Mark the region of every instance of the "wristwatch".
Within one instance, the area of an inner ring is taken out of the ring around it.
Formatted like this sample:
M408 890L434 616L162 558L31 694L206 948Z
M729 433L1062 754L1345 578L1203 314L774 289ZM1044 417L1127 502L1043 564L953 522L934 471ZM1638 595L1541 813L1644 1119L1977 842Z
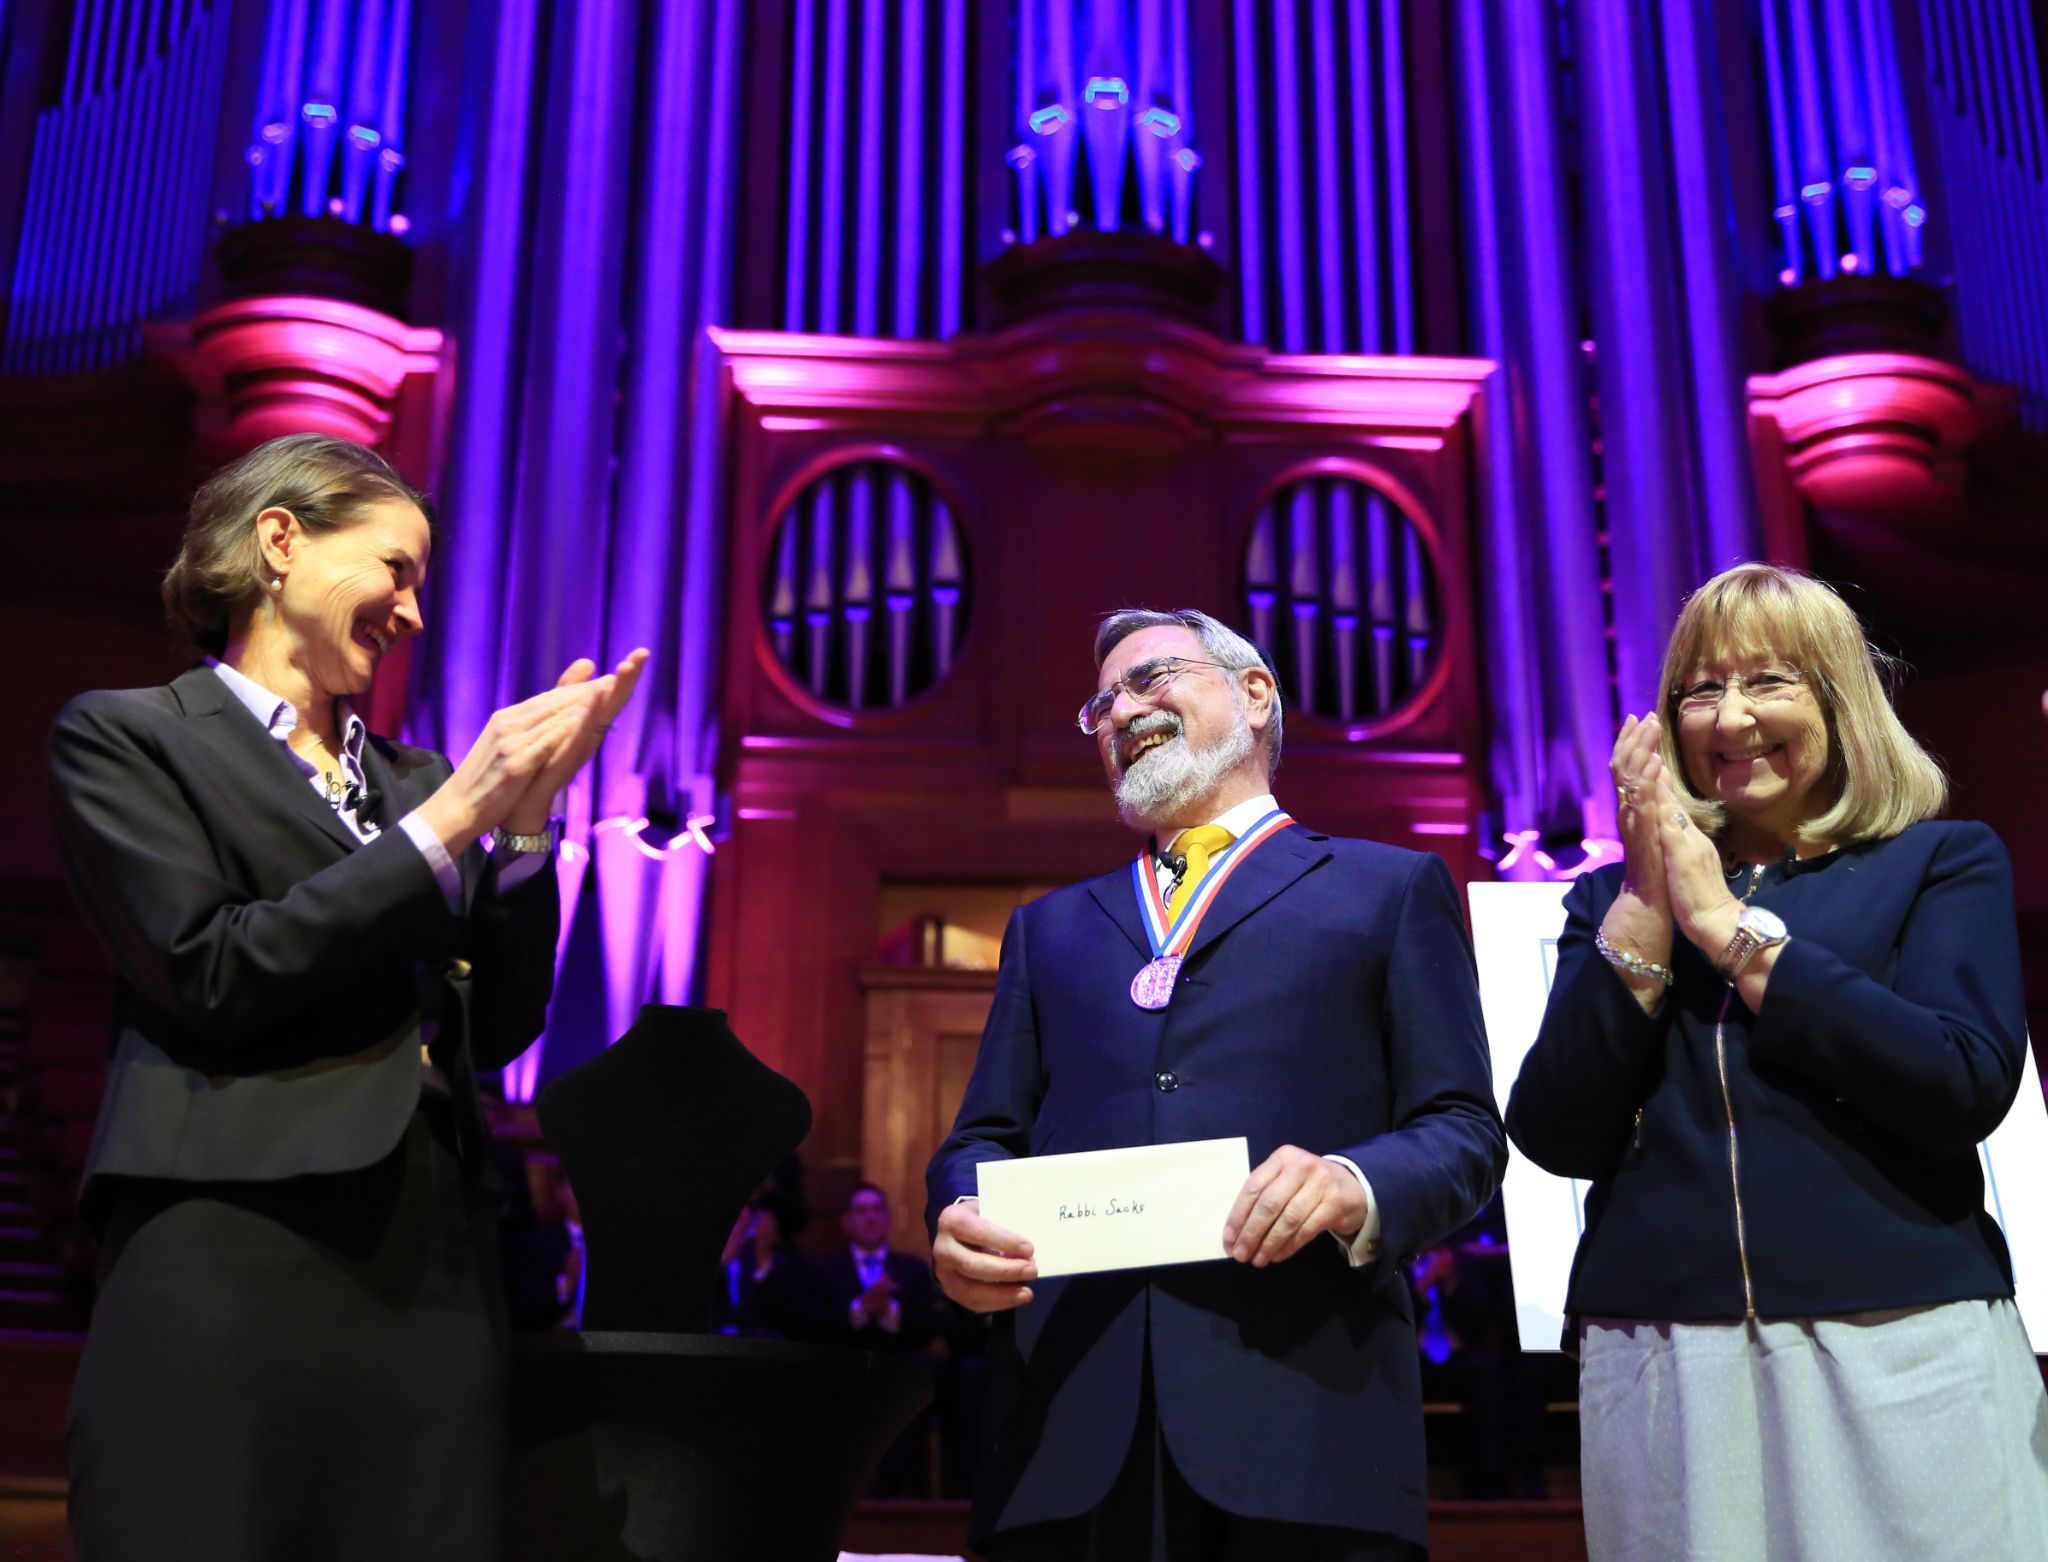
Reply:
M1788 942L1789 932L1785 922L1775 913L1761 906L1745 906L1738 921L1737 931L1714 964L1718 972L1730 983L1735 982L1746 965L1760 950Z
M493 842L498 851L551 853L559 837L562 823L559 818L551 818L543 831L536 833L521 833L509 831L501 827L493 830Z

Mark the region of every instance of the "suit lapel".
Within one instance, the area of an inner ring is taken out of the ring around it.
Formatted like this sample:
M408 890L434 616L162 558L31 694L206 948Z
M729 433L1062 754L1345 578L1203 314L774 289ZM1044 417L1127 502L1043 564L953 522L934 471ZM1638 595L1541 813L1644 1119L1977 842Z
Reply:
M1219 892L1202 921L1186 956L1190 962L1237 924L1273 900L1332 854L1322 838L1296 823L1285 828L1264 843L1236 868Z
M284 748L210 669L202 666L182 675L172 686L194 731L217 752L230 774L244 781L248 793L280 797L284 811L314 828L344 850L353 850L360 844L335 811L317 795Z
M1089 883L1088 890L1099 906L1141 955L1150 958L1152 953L1150 941L1136 901L1130 866L1127 862L1120 872L1104 876Z

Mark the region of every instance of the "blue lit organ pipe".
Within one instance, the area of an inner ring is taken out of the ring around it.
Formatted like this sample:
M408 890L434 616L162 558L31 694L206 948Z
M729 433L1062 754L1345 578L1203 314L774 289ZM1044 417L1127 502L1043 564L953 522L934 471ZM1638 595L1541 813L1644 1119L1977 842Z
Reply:
M1302 90L1297 52L1297 15L1293 0L1272 0L1273 55L1272 100L1275 105L1273 158L1278 197L1276 257L1279 277L1281 336L1276 344L1283 352L1302 353L1311 350L1306 311L1308 231L1303 222L1303 156L1299 136L1298 96ZM1320 169L1312 169L1311 181L1320 187ZM1319 52L1310 39L1310 58Z
M1363 352L1379 351L1380 269L1375 259L1379 249L1378 189L1373 152L1374 124L1370 116L1371 86L1366 32L1358 0L1350 0L1346 33L1348 149L1351 172L1350 194L1354 225L1353 251L1359 262L1350 267L1358 292L1355 319L1359 325L1345 339L1357 342Z
M1319 708L1316 680L1321 609L1320 554L1315 496L1310 484L1296 484L1286 498L1287 582L1293 613L1289 624L1294 685L1300 705L1311 710Z
M1263 99L1256 52L1252 46L1255 10L1253 0L1234 0L1233 25L1235 37L1236 97L1237 267L1240 284L1241 334L1249 342L1267 341L1266 278L1263 223L1266 195L1266 169L1262 161L1256 107Z
M1384 499L1376 494L1369 494L1365 506L1366 555L1368 560L1370 643L1376 709L1389 710L1395 702L1397 667L1395 656L1396 606L1395 537Z
M1131 150L1139 189L1138 202L1142 222L1147 231L1164 234L1168 226L1165 144L1154 128L1165 128L1169 121L1151 106L1162 97L1184 104L1187 99L1162 90L1161 77L1170 70L1168 41L1164 31L1163 0L1137 0L1135 70L1129 120L1146 134L1132 133ZM1163 112L1177 125L1180 116L1167 109Z
M769 608L769 620L773 648L778 660L785 666L794 665L796 660L796 550L798 527L784 524L777 544Z
M885 571L885 598L889 619L888 661L890 705L900 706L908 701L913 613L917 603L914 497L907 479L900 471L891 473L889 517Z
M1378 719L1402 707L1426 682L1439 647L1440 632L1430 564L1419 533L1387 496L1348 475L1298 480L1272 497L1255 518L1246 553L1246 595L1251 636L1274 656L1290 706L1347 724Z
M212 111L219 101L228 23L221 5L165 5L164 0L80 0L73 13L61 100L36 118L1 370L11 377L93 372L132 357L139 349L142 321L187 311L199 281L206 220L204 192L212 158Z
M849 711L899 707L947 674L956 659L967 610L965 561L958 524L945 500L921 476L893 462L859 461L830 472L801 491L782 519L765 587L769 638L777 657L815 700Z
M843 625L846 684L845 705L857 711L867 703L868 640L874 600L873 528L877 483L871 474L861 474L866 480L854 480L850 485L846 557L841 573L838 609Z
M1287 352L1338 353L1412 352L1417 339L1405 30L1400 0L1282 0L1269 6L1238 0L1231 11L1236 68L1238 301L1242 336Z
M1183 144L1169 153L1162 151L1170 167L1169 181L1171 192L1168 221L1170 237L1180 244L1195 242L1195 177L1202 161L1191 144ZM1169 47L1173 101L1178 106L1171 130L1191 135L1193 99L1192 70L1187 5L1182 1L1171 6L1169 25Z
M1080 102L1070 105L1079 126L1091 176L1094 228L1105 233L1120 228L1124 171L1131 109L1128 71L1137 63L1135 53L1119 49L1123 7L1118 0L1089 0L1090 42Z
M923 193L923 151L927 138L924 125L925 107L917 94L905 90L899 102L896 135L899 174L896 202L895 252L899 255L912 254L918 250L920 226L925 219ZM925 73L925 0L900 0L902 39L901 68L904 82L920 81ZM900 338L916 336L918 327L918 270L905 265L894 270L894 295L890 321L891 334Z
M383 231L404 231L404 219L394 211L397 177L404 167L404 105L410 52L410 0L271 0L256 113L246 159L250 167L248 215L253 220L293 213L306 216L330 214Z
M1926 0L1921 9L1925 61L1932 88L1929 112L1954 275L1952 290L1961 355L1975 373L2018 389L2020 418L2034 432L2048 432L2048 301L2041 280L2048 275L2048 116L2044 116L2037 36L2029 8L2017 0Z
M839 479L818 484L806 509L811 540L809 573L805 596L806 646L810 693L820 698L826 698L830 679L831 645L835 603L834 546Z
M1387 138L1389 259L1390 313L1393 352L1408 354L1415 350L1414 276L1411 255L1405 72L1406 58L1401 24L1403 0L1381 0L1381 21L1384 94L1382 118Z
M1039 237L1041 168L1045 159L1027 136L1009 149L1004 160L1013 171L1014 231L1017 242L1029 245ZM1016 64L1014 72L1014 121L1029 128L1036 108L1036 74L1029 64L1037 58L1037 8L1029 4L1018 7L1015 38Z
M1317 295L1322 311L1322 334L1327 341L1345 339L1344 316L1344 262L1341 229L1336 223L1317 224L1316 249L1318 278ZM1337 167L1339 101L1334 67L1335 51L1320 46L1312 50L1316 155L1318 168L1329 169ZM1320 40L1334 36L1333 0L1313 0L1314 35Z
M1119 231L1133 209L1140 227L1184 243L1196 241L1194 204L1199 157L1194 149L1187 0L1018 0L1014 56L1014 143L1006 157L1011 170L1012 234L1020 244L1066 233L1075 224L1098 231ZM1078 180L1084 163L1088 177L1088 197L1082 200Z
M959 235L972 215L965 210L967 33L965 0L907 0L863 6L857 27L848 0L792 0L788 65L790 128L781 263L782 327L788 331L906 338L951 336L962 328L964 262Z
M930 533L929 566L930 577L929 594L932 606L932 651L934 680L942 678L950 671L957 652L964 597L964 571L957 527L945 502L934 495Z
M863 7L859 107L860 120L856 223L854 325L856 334L869 338L880 333L884 301L880 273L882 261L883 91L883 6L871 0Z
M1921 229L1926 220L1899 76L1899 54L1891 8L1884 0L1758 0L1766 101L1771 127L1774 212L1782 234L1780 281L1788 286L1847 273L1907 275L1922 265Z
M1077 219L1074 184L1080 134L1077 116L1081 84L1075 69L1071 4L1050 0L1043 32L1048 50L1032 92L1033 105L1025 125L1035 135L1045 137L1046 178L1041 184L1046 232L1055 236L1064 234ZM1020 68L1030 70L1037 61L1020 60ZM1039 102L1049 92L1051 101Z
M785 229L783 325L790 330L806 330L808 323L805 301L810 295L810 214L815 195L810 168L814 132L811 119L815 93L814 85L816 10L814 0L795 0L792 28L789 164L787 172L788 208ZM836 125L829 134L838 134Z
M1358 492L1351 483L1336 483L1329 494L1329 549L1328 598L1337 684L1336 709L1341 718L1348 719L1358 710L1359 635L1362 596L1354 502Z

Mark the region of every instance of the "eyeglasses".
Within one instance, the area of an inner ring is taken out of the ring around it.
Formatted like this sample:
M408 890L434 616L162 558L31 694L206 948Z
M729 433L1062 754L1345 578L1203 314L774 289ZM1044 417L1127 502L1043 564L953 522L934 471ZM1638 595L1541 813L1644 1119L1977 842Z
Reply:
M1176 657L1161 657L1139 664L1121 679L1092 696L1079 710L1077 723L1082 734L1094 735L1106 721L1120 692L1129 694L1134 701L1147 706L1156 703L1179 673L1195 667L1221 668L1219 663Z
M1726 681L1704 680L1674 691L1679 711L1687 713L1699 713L1717 709L1726 693L1732 690L1738 693L1751 705L1764 705L1796 697L1804 685L1804 676L1796 669L1775 668L1747 674L1736 674Z

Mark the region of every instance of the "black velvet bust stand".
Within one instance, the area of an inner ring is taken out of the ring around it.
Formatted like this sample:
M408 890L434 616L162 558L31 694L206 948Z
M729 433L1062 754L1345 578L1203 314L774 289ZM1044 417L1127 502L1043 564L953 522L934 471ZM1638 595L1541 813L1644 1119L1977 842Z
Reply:
M583 1331L521 1337L514 1380L514 1454L508 1551L514 1562L749 1562L829 1562L858 1495L886 1447L928 1398L928 1385L910 1365L853 1349L707 1334L721 1249L749 1195L810 1129L811 1109L801 1090L754 1058L731 1032L723 1011L649 1005L617 1044L549 1085L537 1099L539 1120L575 1191L587 1241Z

